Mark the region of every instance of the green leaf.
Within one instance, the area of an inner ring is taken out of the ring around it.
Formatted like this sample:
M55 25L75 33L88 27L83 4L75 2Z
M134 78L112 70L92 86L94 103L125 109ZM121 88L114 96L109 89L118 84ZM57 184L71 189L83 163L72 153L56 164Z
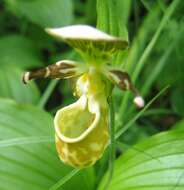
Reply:
M148 0L141 0L142 3L146 9L150 11L153 7L153 3L155 3L155 2Z
M153 11L151 11L145 16L143 21L136 34L131 45L128 58L127 63L125 66L125 68L129 73L133 73L134 69L135 70L138 60L144 52L145 49L147 45L150 41L150 36L154 36L153 35L155 31L158 27L160 19L160 12L158 8L154 8Z
M183 116L184 116L184 101L183 96L184 88L182 87L180 88L176 88L176 89L172 91L171 98L171 104L173 109L178 115Z
M97 0L97 28L101 29L101 30L106 32L110 34L115 36L120 37L124 40L128 42L128 32L126 27L130 13L131 1L125 0L124 1L120 0L106 0L108 1L101 0ZM114 64L119 64L123 62L126 56L126 50L124 50L124 51L117 54L114 58L112 62Z
M137 78L141 70L141 69L145 64L147 59L151 53L156 43L159 38L159 35L160 37L162 31L167 24L168 21L171 17L179 3L179 0L174 0L167 9L160 23L158 28L157 29L150 42L146 48L137 64L136 68L133 74L133 76L132 78L134 82Z
M8 35L10 36L1 37L0 40L0 65L6 65L15 66L20 68L24 68L37 67L42 65L42 64L39 58L39 53L34 43L29 39L25 37L18 35Z
M125 70L126 69L131 75L132 73L132 81L135 82L139 79L141 70L145 67L148 62L147 61L153 50L162 32L167 25L169 20L170 20L172 15L176 9L180 2L179 0L174 0L168 7L165 12L156 30L156 31L152 37L149 41L147 46L140 57L139 61L137 61L139 50L143 47L141 47L143 44L141 40L143 39L144 43L145 43L144 39L146 38L144 34L148 34L153 27L157 26L158 19L160 19L159 14L160 16L160 11L157 10L159 9L154 9L154 11L150 11L149 15L145 21L145 26L149 27L145 31L146 27L141 28L140 33L140 34L133 44L133 45L129 54ZM119 118L122 118L123 121L125 121L129 118L126 116L125 118L123 115L127 110L131 110L127 103L128 102L130 101L130 93L126 93L128 94L125 94L119 107ZM140 48L139 46L140 43Z
M175 130L184 130L184 119L181 120L174 125L173 128Z
M49 189L61 179L67 175L73 169L63 164L59 159L55 149L55 144L50 141L51 140L45 141L49 136L54 140L53 119L51 115L35 107L27 105L21 105L9 100L0 99L0 150L0 177L1 181L0 185L0 189L7 190L23 190L21 189L38 190ZM61 187L57 188L68 190L74 189L77 187L78 189L91 190L93 182L93 171L89 169L81 171L74 176ZM36 139L39 139L39 135L41 140L36 143ZM79 180L82 183L78 183Z
M176 88L182 86L183 86L184 75L183 74L184 70L183 59L182 55L184 54L183 46L184 42L183 35L184 31L184 27L183 23L180 23L173 19L169 23L166 28L158 43L157 44L155 51L158 53L163 54L166 52L168 52L171 47L172 46L173 46L173 50L171 52L168 56L167 60L167 65L162 69L157 78L157 85L158 87L163 86L166 84L170 84ZM167 51L165 51L166 46L167 47ZM180 3L178 7L181 7ZM157 63L157 60L153 60L156 61ZM159 57L158 60L160 59Z
M173 22L169 22L169 24L167 27L170 29L165 29L164 34L163 33L160 37L159 43L157 43L157 45L155 49L159 49L157 50L153 50L158 53L159 51L162 56L160 56L156 59L148 59L150 60L150 64L145 68L144 73L145 76L142 78L147 78L147 80L145 81L141 91L143 96L144 95L146 94L150 91L151 87L154 83L154 81L157 81L158 84L168 84L168 82L169 80L164 81L164 78L162 73L166 70L167 72L168 67L173 64L173 59L172 61L171 57L174 57L175 60L177 57L178 56L173 56L173 54L175 50L178 46L181 40L181 36L183 36L183 31L184 33L183 27L178 27L173 29ZM174 36L173 33L171 38L169 34L174 32L175 30L175 34ZM165 47L168 46L167 51L165 51ZM171 74L167 73L168 76ZM172 32L171 31L171 26L172 28ZM178 62L179 62L179 60L175 61ZM175 70L174 67L173 70ZM173 77L176 78L178 77ZM156 62L156 66L155 64ZM154 64L154 68L153 66ZM151 72L151 76L150 74ZM159 76L159 80L158 78Z
M19 16L23 16L25 17L32 22L37 24L43 27L57 27L65 25L72 24L71 23L73 19L73 12L72 1L70 0L34 0L30 1L18 0L5 0L9 9Z
M1 67L0 72L0 97L4 97L13 99L20 103L33 103L33 104L38 102L40 97L40 93L37 87L34 82L30 82L29 85L24 85L22 81L21 80L21 76L23 75L23 71L17 68L11 67Z
M156 4L158 4L158 1L146 0L141 0L141 1L145 8L149 11L151 11Z
M110 184L109 190L129 190L127 189L136 190L159 190L184 189L184 169L183 165L184 161L184 134L179 131L175 131L173 132L167 132L156 135L150 138L143 142L138 144L131 149L130 149L123 155L118 158L115 164L114 176ZM105 177L101 183L99 189L103 189L103 186L105 182Z
M127 22L129 15L131 1L125 0L124 1L120 0L115 0L117 1L111 0L106 0L108 1L101 0L97 0L97 27L100 29L113 35L116 36L122 37L123 39L128 41L128 33L126 27Z

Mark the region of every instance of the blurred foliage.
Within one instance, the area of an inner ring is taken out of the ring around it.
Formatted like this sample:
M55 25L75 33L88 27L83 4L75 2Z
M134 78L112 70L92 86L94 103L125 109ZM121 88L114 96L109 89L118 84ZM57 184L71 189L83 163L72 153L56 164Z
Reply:
M45 0L44 3L40 0L33 0L29 1L19 0L13 1L15 0L5 0L5 1L7 5L7 9L11 11L13 13L18 17L27 19L32 22L42 27L56 27L66 25L71 23L73 19L73 9L72 5L73 5L71 0L61 0L63 1L58 0L54 0L50 1L51 0Z
M46 34L44 30L47 27L60 27L72 24L87 24L96 26L102 30L119 37L129 39L129 50L120 53L113 59L113 63L130 73L137 87L144 96L147 103L166 85L170 85L169 89L154 102L131 126L118 140L116 152L115 172L110 186L111 190L122 190L127 188L138 189L170 190L174 187L183 188L183 162L184 148L183 142L184 90L184 40L183 36L184 30L184 2L179 0L57 0L0 0L0 121L0 189L7 190L22 190L63 189L67 190L76 189L90 190L99 188L101 189L107 178L102 178L107 171L108 150L102 159L92 168L80 171L73 176L67 177L68 173L73 170L59 161L54 146L53 121L53 116L58 108L74 101L71 90L71 85L63 80L52 84L52 93L45 100L45 91L51 84L49 80L40 80L33 82L26 86L21 81L21 77L24 71L48 65L62 59L68 59L79 60L80 58L74 51L65 44L57 41ZM116 133L121 129L137 115L138 111L132 103L133 97L129 92L122 92L115 88L113 92L116 114ZM163 131L168 131L153 137L150 136ZM131 144L139 144L132 147ZM164 183L160 184L164 179Z
M47 189L59 180L61 177L66 175L71 169L63 164L59 161L54 145L53 147L54 139L54 132L52 126L52 121L53 119L51 115L30 105L21 105L9 100L0 99L0 120L1 146L2 150L0 160L1 166L1 170L0 177L1 181L0 185L0 189L36 189L40 190ZM69 189L73 189L77 186L81 189L87 190L92 188L93 184L93 173L92 169L88 169L88 170L80 172L72 182L65 184L63 188ZM26 140L26 138L30 140L24 143L28 145L14 146L15 141L19 142L23 139ZM46 141L42 141L43 136L47 137ZM34 112L34 119L30 117ZM84 183L78 184L78 181L83 181ZM33 144L28 144L31 140ZM49 141L47 139L50 137Z

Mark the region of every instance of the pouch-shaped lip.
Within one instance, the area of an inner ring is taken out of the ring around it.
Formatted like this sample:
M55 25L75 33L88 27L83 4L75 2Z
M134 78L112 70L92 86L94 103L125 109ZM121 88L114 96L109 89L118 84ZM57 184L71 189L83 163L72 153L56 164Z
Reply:
M98 105L92 105L95 106L95 109L91 109L90 112L91 113L95 115L95 118L92 123L79 137L73 138L67 137L61 133L60 129L60 125L59 127L58 123L62 113L63 112L67 110L68 112L71 109L75 109L75 108L83 110L85 110L88 103L88 101L86 95L84 95L80 97L80 99L76 102L59 110L56 114L55 118L54 119L54 125L57 136L63 141L69 143L75 143L80 141L84 139L97 125L100 119L100 109Z

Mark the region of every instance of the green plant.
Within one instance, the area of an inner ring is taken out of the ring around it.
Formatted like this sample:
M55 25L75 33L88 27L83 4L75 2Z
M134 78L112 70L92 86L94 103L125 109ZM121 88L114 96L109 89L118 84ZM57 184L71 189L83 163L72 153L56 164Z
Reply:
M23 189L36 190L48 189L52 190L61 189L69 190L74 189L102 189L119 190L127 189L168 190L183 189L183 179L184 174L183 163L184 145L183 134L183 105L183 70L183 33L184 27L183 18L184 3L179 0L168 1L164 0L151 1L147 0L135 1L123 0L88 0L84 1L74 0L61 0L46 1L36 0L32 1L14 0L5 0L0 2L1 15L0 20L1 25L0 32L0 137L0 190L19 190ZM129 73L140 93L145 97L146 105L142 110L137 110L132 104L132 94L127 92L123 93L115 87L109 100L110 104L111 142L103 156L94 166L82 170L69 167L59 161L54 145L53 112L74 101L69 85L65 82L43 80L32 82L25 87L19 79L25 70L36 69L48 65L61 59L70 59L80 62L81 58L72 50L65 45L48 36L44 31L44 27L60 27L76 23L95 25L102 31L129 41L130 46L126 51L118 53L113 59L112 65ZM97 14L93 13L96 6ZM108 161L111 166L108 168Z

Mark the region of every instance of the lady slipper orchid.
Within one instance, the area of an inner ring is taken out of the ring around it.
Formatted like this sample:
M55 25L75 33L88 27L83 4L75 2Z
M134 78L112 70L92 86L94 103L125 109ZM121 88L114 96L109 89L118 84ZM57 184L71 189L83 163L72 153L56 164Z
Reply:
M57 111L54 120L56 147L60 158L63 162L72 166L81 168L93 165L102 155L109 141L109 131L108 114L109 108L107 100L112 90L112 85L116 85L123 90L130 90L135 94L134 103L139 107L144 107L144 101L132 83L129 76L126 72L116 69L110 64L113 56L120 51L126 49L128 45L127 41L107 34L95 28L84 25L75 25L61 28L49 29L45 29L48 33L58 38L63 40L80 53L86 64L82 64L74 61L67 60L59 61L55 64L49 66L45 68L30 72L26 72L23 76L23 82L26 83L30 80L40 78L46 78L61 79L77 77L74 93L80 98L76 102Z

